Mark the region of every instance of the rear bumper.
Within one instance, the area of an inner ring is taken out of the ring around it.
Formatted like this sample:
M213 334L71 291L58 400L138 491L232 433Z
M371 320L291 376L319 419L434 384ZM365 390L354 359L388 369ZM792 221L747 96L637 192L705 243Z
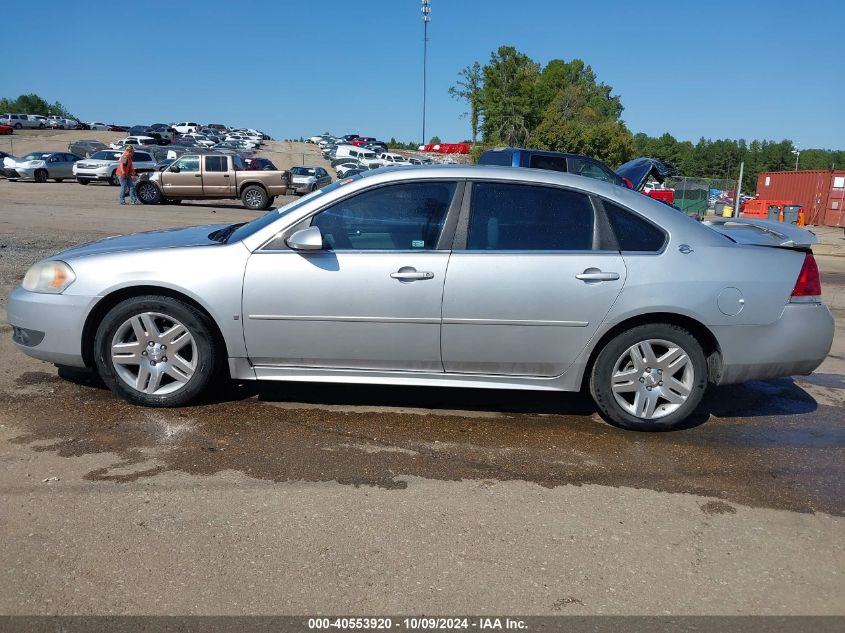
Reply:
M771 324L762 326L716 326L710 328L722 349L723 371L718 384L729 384L788 376L809 374L823 362L831 349L834 332L834 320L828 308L823 304L787 304L779 320Z
M10 295L6 307L8 323L15 328L25 330L23 337L20 332L13 330L13 340L17 348L31 357L57 364L79 367L85 367L81 349L82 335L86 318L94 304L98 301L99 297L45 294L29 292L18 286Z

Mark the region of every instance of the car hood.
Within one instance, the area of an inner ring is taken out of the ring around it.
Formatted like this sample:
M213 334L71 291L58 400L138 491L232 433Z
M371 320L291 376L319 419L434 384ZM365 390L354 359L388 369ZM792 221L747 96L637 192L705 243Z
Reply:
M676 169L671 165L658 159L645 157L641 157L627 162L622 165L616 170L616 174L631 181L634 190L641 191L647 182L650 176L661 183L667 178L676 174Z
M58 259L62 260L128 251L136 251L167 248L221 245L221 243L209 238L210 233L225 227L229 224L217 224L164 230L117 236L107 238L68 249L57 254L50 259Z

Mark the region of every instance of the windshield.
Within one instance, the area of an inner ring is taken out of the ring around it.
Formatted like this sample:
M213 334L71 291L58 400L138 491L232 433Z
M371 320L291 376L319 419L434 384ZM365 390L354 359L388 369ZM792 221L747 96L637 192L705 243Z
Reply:
M39 161L43 160L47 158L52 155L49 153L35 152L26 155L19 160L24 161Z
M304 204L333 191L344 185L348 184L353 178L357 179L362 176L356 176L351 178L347 178L343 180L337 181L321 189L318 189L287 205L278 209L269 211L268 213L248 223L239 226L229 237L227 242L235 242L240 241L248 237L302 206Z
M121 152L117 151L99 151L90 156L90 159L101 160L117 160L121 157Z
M311 176L315 175L315 169L310 167L293 167L291 170L292 175L301 176Z

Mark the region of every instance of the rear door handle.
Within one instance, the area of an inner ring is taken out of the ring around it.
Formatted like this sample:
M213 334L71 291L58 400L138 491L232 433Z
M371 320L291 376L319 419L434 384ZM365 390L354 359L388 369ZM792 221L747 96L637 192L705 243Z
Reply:
M195 174L195 177L200 178L202 177L201 174Z
M391 273L389 277L402 281L425 280L434 278L434 273L429 271L418 271L411 267L402 267L399 271Z
M598 269L592 268L588 268L583 273L575 275L576 279L588 282L612 281L620 278L619 274L615 272L604 272Z

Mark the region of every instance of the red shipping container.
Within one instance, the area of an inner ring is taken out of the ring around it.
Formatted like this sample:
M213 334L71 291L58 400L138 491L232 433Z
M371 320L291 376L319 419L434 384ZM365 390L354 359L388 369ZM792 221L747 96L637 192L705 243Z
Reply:
M845 226L845 170L804 170L806 171L765 172L759 173L756 192L758 198L790 200L803 207L807 225Z

